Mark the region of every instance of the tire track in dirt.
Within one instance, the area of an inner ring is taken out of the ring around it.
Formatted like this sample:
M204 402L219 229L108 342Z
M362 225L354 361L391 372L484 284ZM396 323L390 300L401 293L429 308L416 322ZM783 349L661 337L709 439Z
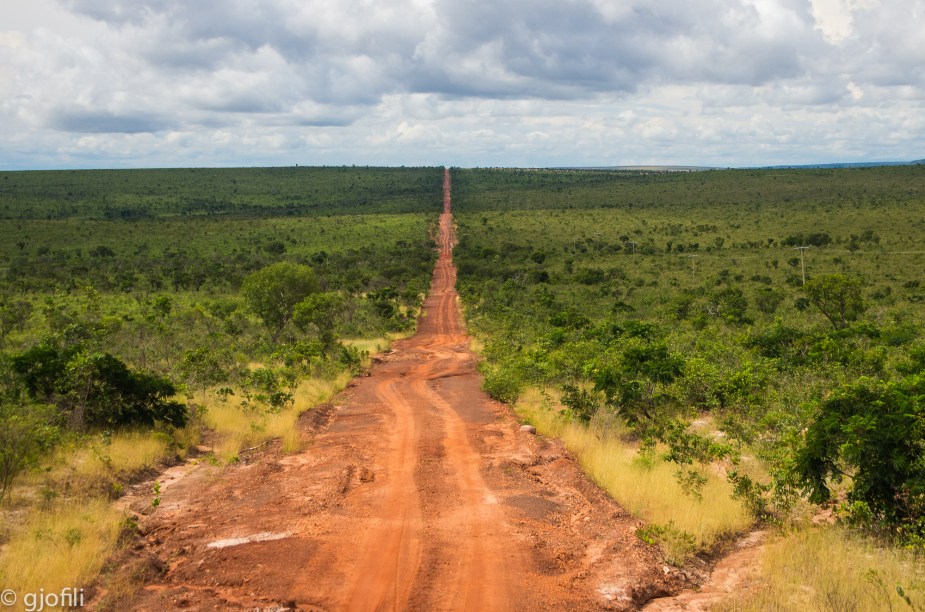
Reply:
M416 424L412 416L414 404L400 388L406 384L400 380L387 380L377 385L375 392L385 404L393 407L396 417L388 436L392 444L385 468L388 495L377 525L369 529L360 550L365 554L358 566L357 578L351 588L348 609L371 610L383 608L402 609L406 607L417 571L421 553L422 518L414 478L414 469L416 437Z
M159 508L141 521L142 534L122 559L96 598L122 608L145 609L458 610L562 610L635 609L650 598L675 592L688 583L680 572L664 565L657 550L634 536L640 524L588 480L560 443L523 432L508 408L483 394L458 308L452 252L454 239L450 203L450 173L444 172L444 210L440 220L439 257L417 333L380 358L367 376L355 380L330 408L310 410L305 419L306 451L285 457L274 447L239 467L198 469L166 491ZM115 586L144 575L143 588L118 595Z

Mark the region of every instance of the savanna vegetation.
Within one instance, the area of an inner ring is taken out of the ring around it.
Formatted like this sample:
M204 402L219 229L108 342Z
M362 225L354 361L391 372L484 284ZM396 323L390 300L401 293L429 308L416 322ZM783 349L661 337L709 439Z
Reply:
M648 524L637 536L662 546L674 564L717 549L757 524L776 525L783 534L767 552L765 587L735 609L925 607L922 554L925 537L925 278L925 168L912 167L671 173L556 170L453 170L453 204L460 242L454 253L467 323L483 353L484 387L546 433L561 437L601 485ZM274 438L285 452L298 449L297 415L340 389L363 362L363 353L412 328L435 261L431 237L442 199L442 169L280 168L0 173L0 584L24 592L86 583L121 533L134 527L108 503L141 475L198 447L214 464L235 463ZM838 526L807 526L831 512Z
M90 581L121 532L134 526L109 506L132 482L196 449L214 464L235 463L273 439L280 439L283 451L297 450L301 441L295 424L300 413L332 396L363 366L366 352L412 330L430 280L435 254L431 233L442 205L442 168L279 168L273 169L0 172L0 529L0 583L21 592L50 589L49 572L61 585L74 586ZM160 502L156 487L150 503Z
M864 561L851 573L843 566L843 585L855 580L889 591L881 602L922 606L925 595L920 557L925 539L925 262L925 166L895 168L684 172L680 173L557 170L453 170L454 209L460 241L455 253L466 318L482 349L485 390L510 403L541 430L562 437L597 481L650 525L638 535L661 545L675 562L722 547L731 536L761 522L795 530L828 507L844 528L819 536L784 539L774 554L810 558L834 538ZM886 570L862 550L907 551ZM817 584L822 597L849 597L838 587L829 595ZM770 599L758 599L753 606L768 609Z

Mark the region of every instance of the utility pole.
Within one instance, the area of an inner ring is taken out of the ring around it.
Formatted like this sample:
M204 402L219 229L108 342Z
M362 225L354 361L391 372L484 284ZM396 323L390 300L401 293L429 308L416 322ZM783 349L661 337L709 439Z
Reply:
M634 256L635 252L635 247L637 243L632 241L627 241L627 245L628 244L632 246L632 251L631 251Z
M699 255L687 255L686 257L690 258L691 264L691 275L692 279L693 279L695 271L695 258L699 257Z
M802 246L798 247L794 247L794 250L799 250L800 252L801 269L802 277L802 284L805 285L805 272L804 251L807 249L812 247L809 246Z

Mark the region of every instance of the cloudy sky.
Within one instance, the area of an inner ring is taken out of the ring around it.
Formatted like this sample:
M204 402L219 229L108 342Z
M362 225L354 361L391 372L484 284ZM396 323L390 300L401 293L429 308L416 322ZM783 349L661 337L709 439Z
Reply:
M4 0L0 6L0 169L98 167L308 165L330 164L520 166L679 164L723 166L922 159L925 149L925 0Z

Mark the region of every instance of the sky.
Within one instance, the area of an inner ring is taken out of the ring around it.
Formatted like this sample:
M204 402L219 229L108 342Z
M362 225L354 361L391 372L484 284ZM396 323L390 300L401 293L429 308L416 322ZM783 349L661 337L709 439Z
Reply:
M325 165L570 166L688 165L725 167L925 159L925 0L28 0L2 0L0 7L0 169Z

